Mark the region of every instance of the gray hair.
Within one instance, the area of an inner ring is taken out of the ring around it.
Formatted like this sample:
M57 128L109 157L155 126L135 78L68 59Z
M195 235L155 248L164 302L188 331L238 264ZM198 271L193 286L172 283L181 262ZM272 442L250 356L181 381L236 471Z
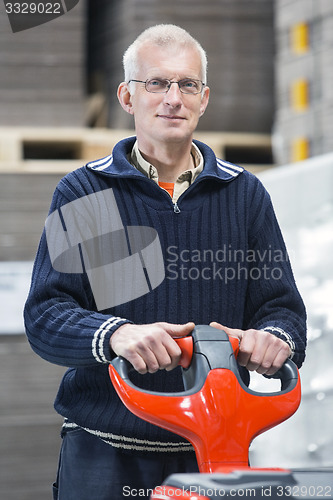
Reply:
M198 41L194 38L186 31L178 26L171 24L161 24L149 28L142 32L128 48L125 52L123 57L124 77L126 82L127 82L138 77L137 73L139 68L138 53L141 47L146 43L151 43L151 44L163 47L173 45L177 47L189 48L195 48L198 52L201 59L201 77L203 82L207 84L207 58L206 53Z

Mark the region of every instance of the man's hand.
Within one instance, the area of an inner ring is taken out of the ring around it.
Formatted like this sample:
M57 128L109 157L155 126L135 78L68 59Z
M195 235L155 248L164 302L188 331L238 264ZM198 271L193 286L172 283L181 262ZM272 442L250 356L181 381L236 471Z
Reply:
M235 337L240 340L240 344L239 353L237 359L239 365L243 366L249 370L258 372L259 374L272 375L282 366L291 353L291 350L287 343L270 333L262 330L256 330L252 329L246 330L235 329L226 327L217 322L213 322L209 325L215 328L222 329L226 332L228 336Z
M127 359L139 373L144 374L148 372L153 373L159 370L165 369L169 371L173 369L178 365L181 355L181 351L174 338L186 336L190 334L196 325L191 322L182 325L172 324L164 322L155 323L144 325L124 324L115 331L111 337L110 342L111 349L118 355Z

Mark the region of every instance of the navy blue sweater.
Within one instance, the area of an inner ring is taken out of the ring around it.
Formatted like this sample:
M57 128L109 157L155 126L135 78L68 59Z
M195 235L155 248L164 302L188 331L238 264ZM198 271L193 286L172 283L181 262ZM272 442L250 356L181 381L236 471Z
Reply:
M69 203L93 193L112 188L123 226L147 226L156 229L161 245L165 267L165 276L161 284L138 298L103 310L97 308L86 272L59 272L52 265L44 230L35 262L30 292L25 307L26 334L34 351L50 362L69 367L64 377L55 401L55 409L70 422L85 428L120 448L139 451L184 451L190 448L180 437L140 420L129 413L117 397L108 375L108 364L114 356L109 347L110 336L119 326L127 322L142 324L163 321L182 324L191 321L197 324L208 324L213 320L234 328L266 329L287 341L293 350L293 359L299 367L304 360L306 339L305 309L295 284L282 236L267 192L256 177L239 167L217 159L211 149L202 143L196 142L204 157L204 170L180 198L175 206L167 193L132 166L127 159L136 138L129 138L117 144L111 156L91 163L65 176L55 190L50 214ZM179 390L183 389L179 368L169 372L161 371L153 375L136 375L137 383L155 391Z

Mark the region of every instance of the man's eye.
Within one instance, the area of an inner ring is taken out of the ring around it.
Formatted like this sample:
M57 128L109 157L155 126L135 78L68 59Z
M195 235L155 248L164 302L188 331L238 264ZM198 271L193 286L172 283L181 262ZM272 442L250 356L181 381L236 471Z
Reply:
M155 80L151 80L148 82L149 86L154 87L159 87L163 88L167 86L167 84L166 82L162 80L154 79Z
M198 86L197 82L196 82L192 80L186 80L182 82L181 81L181 86L185 88L194 89L196 89Z

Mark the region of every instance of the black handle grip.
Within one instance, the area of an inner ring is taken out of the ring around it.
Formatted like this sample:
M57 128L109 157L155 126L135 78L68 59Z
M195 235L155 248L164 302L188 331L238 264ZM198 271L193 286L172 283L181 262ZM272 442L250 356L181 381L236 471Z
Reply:
M294 387L296 385L299 375L297 367L293 361L288 358L282 366L274 375L270 376L264 375L265 378L274 379L280 379L281 383L281 391L290 391L290 386Z

